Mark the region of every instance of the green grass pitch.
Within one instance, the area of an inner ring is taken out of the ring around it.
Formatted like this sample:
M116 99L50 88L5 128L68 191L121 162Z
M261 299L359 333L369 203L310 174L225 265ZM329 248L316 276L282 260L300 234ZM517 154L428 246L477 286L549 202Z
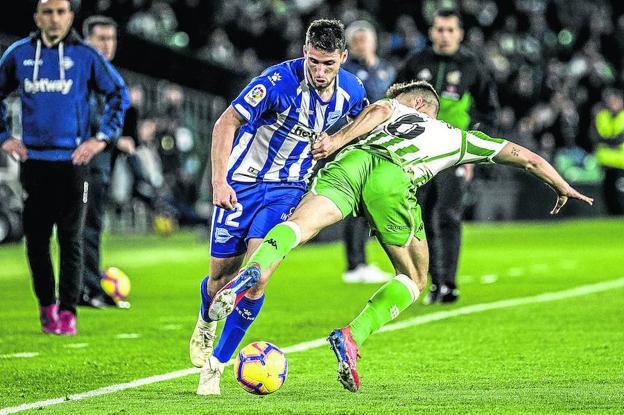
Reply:
M225 369L220 397L196 397L197 374L76 401L70 401L24 412L34 414L135 414L139 413L194 414L276 414L521 413L624 413L624 286L550 301L536 302L456 316L373 335L361 349L363 357L358 363L363 388L356 395L343 390L335 378L335 358L326 345L288 354L289 374L283 389L264 398L248 394L236 385L231 367ZM198 284L208 265L208 247L189 232L166 238L151 236L106 236L103 246L103 265L117 265L132 278L131 310L107 310L79 309L78 336L71 338L41 335L23 245L0 246L0 408L56 398L189 368L188 342L197 314L199 302ZM508 299L531 297L624 278L624 220L594 220L504 225L466 225L460 268L461 301L452 306L411 306L397 321ZM340 278L345 260L341 243L301 247L288 257L269 284L265 306L242 344L255 340L267 340L283 348L325 337L331 329L346 324L362 307L377 285L344 285ZM378 244L372 240L368 247L370 260L390 271L390 265Z

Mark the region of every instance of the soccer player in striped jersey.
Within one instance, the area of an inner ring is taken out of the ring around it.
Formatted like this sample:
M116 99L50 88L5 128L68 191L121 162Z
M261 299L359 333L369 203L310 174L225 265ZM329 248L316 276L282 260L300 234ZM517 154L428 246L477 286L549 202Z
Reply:
M396 317L416 300L425 287L428 267L428 249L419 206L415 197L417 188L445 169L467 163L493 162L525 169L551 187L557 194L557 202L550 214L557 214L570 197L592 204L593 200L574 190L545 159L518 145L501 138L492 138L481 132L460 130L435 119L439 108L439 98L431 85L424 81L393 85L388 92L388 98L369 106L349 125L330 137L324 134L313 148L315 157L326 157L329 151L320 148L320 143L327 140L345 144L364 134L364 139L344 150L318 173L308 193L289 219L273 228L266 236L261 246L251 257L235 281L272 269L296 246L308 240L324 228L352 214L364 213L395 268L396 277L385 284L372 296L360 314L345 327L331 332L328 340L338 359L338 377L344 387L354 392L359 389L356 361L358 349L371 334ZM215 302L228 294L218 293Z
M212 176L214 209L211 236L210 276L201 281L201 311L189 345L192 364L202 368L197 394L220 394L219 382L224 363L228 361L259 312L264 300L264 284L276 265L268 268L257 279L232 286L230 281L237 273L246 257L255 251L268 231L290 216L305 192L315 162L311 153L311 144L317 136L342 118L357 116L368 103L363 85L357 77L341 68L347 57L344 24L335 20L315 20L307 30L302 57L270 67L249 83L215 123L212 139ZM219 289L232 293L241 301L226 321L217 345L213 348L217 320L224 317L222 303L213 303L212 298ZM254 287L244 296L241 292L253 283ZM320 147L328 147L329 141Z

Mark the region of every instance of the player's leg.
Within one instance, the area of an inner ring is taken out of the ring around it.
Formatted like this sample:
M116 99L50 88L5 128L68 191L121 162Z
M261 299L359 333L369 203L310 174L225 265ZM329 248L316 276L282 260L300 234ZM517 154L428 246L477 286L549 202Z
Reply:
M29 160L22 164L20 178L26 196L24 201L23 218L27 255L33 282L33 288L39 304L41 328L44 333L58 333L58 307L55 291L55 281L50 252L50 240L54 224L53 214L54 210L50 205L54 206L59 203L58 198L47 184L45 179L50 177L50 173L42 167L43 162Z
M59 316L60 324L59 333L63 335L73 335L77 334L76 319L76 309L80 292L83 267L83 247L85 212L88 199L87 166L63 166L62 173L64 177L63 186L59 186L59 196L62 200L56 221L60 255L59 290Z
M334 202L324 196L311 194L307 194L288 221L278 224L268 232L256 250L246 263L247 264L235 278L216 294L210 306L209 313L211 319L218 320L228 316L245 294L248 289L257 284L263 274L267 277L271 274L266 271L275 269L280 261L294 248L301 243L306 242L313 237L322 229L342 219L342 214Z
M262 184L249 184L233 183L232 185L237 194L239 202L234 210L229 211L218 207L214 208L211 227L210 258L210 276L205 276L200 283L200 310L194 330L189 343L189 351L193 366L201 367L205 365L212 354L217 322L209 318L209 310L214 294L236 275L242 264L247 249L245 239L253 218L260 205L263 194Z
M439 258L438 252L440 248L437 236L439 235L438 228L438 217L437 213L438 193L439 187L443 185L445 181L437 181L438 177L435 177L417 190L417 196L418 202L422 209L422 215L427 237L428 247L430 260L429 265L429 274L431 278L431 286L428 294L423 300L423 304L428 305L438 302L439 290L442 283L442 278L440 274L440 266L436 265Z
M110 297L105 294L101 287L100 248L104 214L107 197L108 184L105 177L107 173L100 170L92 168L90 169L89 188L89 194L86 211L86 216L84 230L83 251L84 255L83 276L79 304L89 306L100 308L109 304L115 304Z
M376 330L399 315L405 309L414 302L425 286L428 257L424 230L419 207L414 196L409 178L400 167L384 159L376 158L372 171L362 190L362 200L366 214L377 236L393 263L397 276L383 285L371 298L360 314L346 327L332 331L327 339L338 360L338 378L345 388L353 392L359 390L359 381L356 365L358 347ZM393 184L390 188L387 183Z
M335 161L329 163L321 169L311 185L310 191L302 200L295 210L289 220L274 227L265 237L261 245L247 262L248 268L256 267L262 270L267 269L277 262L282 260L294 247L309 240L325 227L335 223L354 212L357 213L360 202L361 189L371 168L373 156L363 150L353 149L339 154Z
M372 296L363 310L349 325L353 339L359 347L370 335L395 318L415 301L426 286L428 262L428 252L426 240L412 239L407 247L382 244L395 269L396 277L385 284Z
M459 293L457 289L456 278L458 263L460 254L463 208L463 199L466 189L466 184L463 175L458 175L457 169L450 169L441 174L437 179L444 179L444 186L439 186L438 193L437 213L438 219L438 244L436 248L438 273L441 280L441 284L438 299L440 303L452 303L457 301Z

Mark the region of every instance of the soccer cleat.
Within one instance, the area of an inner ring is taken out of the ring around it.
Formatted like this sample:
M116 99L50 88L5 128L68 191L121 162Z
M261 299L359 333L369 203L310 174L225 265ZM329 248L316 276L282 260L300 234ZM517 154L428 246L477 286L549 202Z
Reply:
M430 291L429 289L429 294L424 298L423 303L425 305L430 305L434 304L438 302L440 293L439 288L436 284L431 284Z
M213 356L211 356L202 368L200 372L200 378L197 390L197 395L220 395L220 378L224 369L224 364L220 362Z
M234 309L236 305L249 289L255 285L259 281L261 274L260 268L256 265L252 265L241 270L238 275L218 291L213 298L208 310L208 317L213 321L218 321L227 317Z
M459 291L455 288L444 285L441 285L438 297L438 302L444 304L450 304L455 303L458 299L459 295Z
M53 304L48 306L40 306L40 320L42 332L48 334L58 334L60 326L58 312L58 304Z
M355 269L347 271L343 274L343 283L380 283L388 281L392 276L388 273L384 272L374 265L360 264Z
M212 354L213 350L213 344L215 337L217 323L216 321L206 322L203 320L200 313L189 344L189 348L190 358L193 365L200 368L204 366Z
M63 335L72 336L77 334L76 321L76 316L73 312L66 310L60 311L59 317L60 325L58 334Z
M344 388L352 392L357 392L360 387L360 382L356 367L356 361L358 357L358 348L351 336L349 326L341 329L336 329L330 333L327 339L338 360L338 369L337 367L338 380Z

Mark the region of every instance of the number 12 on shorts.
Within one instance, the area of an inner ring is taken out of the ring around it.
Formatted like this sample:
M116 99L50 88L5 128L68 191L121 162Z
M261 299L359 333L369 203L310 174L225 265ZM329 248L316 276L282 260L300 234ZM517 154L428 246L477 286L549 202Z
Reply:
M217 220L216 222L220 224L224 224L231 227L237 227L241 224L233 219L239 218L243 212L243 207L240 203L236 203L234 211L227 211L222 208L215 208L219 210ZM225 223L223 221L225 215Z

